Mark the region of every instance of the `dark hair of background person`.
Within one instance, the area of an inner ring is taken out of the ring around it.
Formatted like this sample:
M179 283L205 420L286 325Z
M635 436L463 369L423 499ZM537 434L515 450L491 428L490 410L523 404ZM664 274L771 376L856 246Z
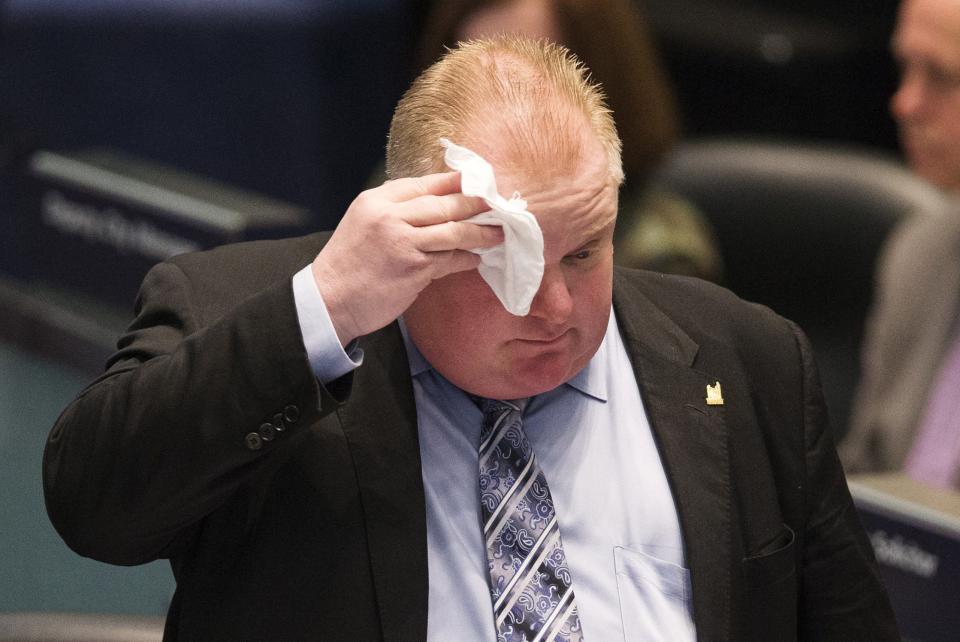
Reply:
M641 183L679 138L680 128L673 88L664 72L645 18L631 0L594 0L590 2L575 0L553 0L553 5L562 33L563 44L573 51L589 68L593 79L601 83L614 116L623 144L622 156L628 189L642 188ZM438 0L430 4L424 21L420 45L416 53L417 73L432 64L445 48L456 45L458 28L470 14L482 8L505 0Z

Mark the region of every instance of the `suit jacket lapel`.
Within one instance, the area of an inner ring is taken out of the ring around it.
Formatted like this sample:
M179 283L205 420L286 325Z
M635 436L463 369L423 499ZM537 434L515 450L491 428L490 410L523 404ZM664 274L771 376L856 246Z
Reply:
M355 371L351 399L340 411L342 426L353 457L364 511L373 577L379 608L384 641L426 639L428 598L427 548L425 506L418 441L416 412L408 363L398 327L393 324L364 339L366 364Z
M706 385L715 383L716 378L693 368L699 348L688 335L626 279L619 275L615 278L614 307L674 497L684 538L686 557L692 580L694 617L699 639L725 638L730 628L731 556L731 491L727 432L722 405L706 405Z

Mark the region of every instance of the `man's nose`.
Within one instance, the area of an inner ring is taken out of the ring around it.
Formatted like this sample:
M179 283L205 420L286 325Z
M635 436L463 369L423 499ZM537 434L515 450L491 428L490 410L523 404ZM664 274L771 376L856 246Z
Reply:
M892 97L890 105L891 112L896 119L900 121L915 119L922 111L926 97L925 83L919 72L912 70L905 70L897 90Z
M568 319L573 309L573 301L562 268L558 266L546 266L544 272L543 278L539 289L531 304L531 315L545 320L552 323L562 323Z

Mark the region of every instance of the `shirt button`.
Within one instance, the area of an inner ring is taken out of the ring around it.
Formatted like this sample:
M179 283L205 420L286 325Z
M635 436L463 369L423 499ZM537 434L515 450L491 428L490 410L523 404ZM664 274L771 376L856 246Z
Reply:
M300 413L299 408L295 405L290 405L284 406L283 412L283 416L286 421L291 424L295 424L300 418Z
M254 451L261 449L262 445L262 440L259 434L255 432L251 432L246 435L245 440L246 445L249 450Z
M276 434L276 428L272 424L268 423L263 423L259 428L258 432L259 436L262 440L267 442L272 441Z

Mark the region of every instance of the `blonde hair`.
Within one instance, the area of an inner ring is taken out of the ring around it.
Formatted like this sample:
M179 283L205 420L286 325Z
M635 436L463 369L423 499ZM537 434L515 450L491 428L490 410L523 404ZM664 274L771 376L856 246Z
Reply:
M441 136L482 153L499 169L511 171L571 171L582 158L585 126L594 134L607 156L610 180L619 185L623 180L620 141L612 115L599 86L590 79L587 69L567 48L548 41L508 36L461 43L422 73L397 104L391 125L387 148L386 168L389 178L417 176L443 170Z

